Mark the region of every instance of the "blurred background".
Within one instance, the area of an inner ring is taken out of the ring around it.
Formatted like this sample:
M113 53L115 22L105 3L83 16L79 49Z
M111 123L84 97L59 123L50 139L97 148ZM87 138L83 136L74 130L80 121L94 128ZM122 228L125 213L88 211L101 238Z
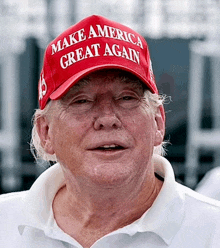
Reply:
M167 157L172 164L176 174L176 180L194 189L206 173L220 164L220 78L220 0L214 0L114 0L110 1L96 0L37 0L0 0L0 7L0 193L29 189L34 181L48 166L42 162L38 165L34 160L29 147L32 125L31 119L35 109L38 108L37 97L37 86L45 47L49 42L68 27L89 15L98 14L122 23L136 30L145 37L149 45L154 72L160 93L171 96L171 101L165 105L166 115L166 139L170 143L167 147Z

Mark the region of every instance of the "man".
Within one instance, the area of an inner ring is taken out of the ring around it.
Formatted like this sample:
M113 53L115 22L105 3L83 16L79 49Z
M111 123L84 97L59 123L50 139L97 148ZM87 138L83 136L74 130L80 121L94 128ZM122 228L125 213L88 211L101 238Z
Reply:
M45 52L44 63L39 82L39 101L40 107L35 114L32 138L37 157L58 162L43 173L28 191L3 195L0 201L0 215L1 219L0 238L1 247L63 247L106 248L111 247L124 248L137 247L141 248L150 247L192 248L219 247L220 239L220 204L210 199L206 198L175 182L173 171L168 161L160 155L164 136L165 116L161 98L159 97L152 70L147 43L139 34L127 27L99 16L91 16L71 27L50 43Z

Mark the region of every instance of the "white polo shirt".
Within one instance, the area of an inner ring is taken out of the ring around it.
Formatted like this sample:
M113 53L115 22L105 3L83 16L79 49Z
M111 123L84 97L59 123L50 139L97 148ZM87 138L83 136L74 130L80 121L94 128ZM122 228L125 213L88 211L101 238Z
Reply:
M164 158L157 156L157 163L162 166L157 169L157 173L164 177L164 183L162 188L152 207L144 213L142 217L131 224L106 235L93 244L91 248L163 248L167 247L174 248L220 248L220 203L211 199L205 197L175 182L173 170L169 162ZM5 194L0 196L0 247L5 248L51 248L72 247L83 248L79 243L60 229L57 225L53 215L52 206L52 202L55 195L58 190L64 183L64 179L60 165L57 164L43 172L33 185L30 190L22 192Z

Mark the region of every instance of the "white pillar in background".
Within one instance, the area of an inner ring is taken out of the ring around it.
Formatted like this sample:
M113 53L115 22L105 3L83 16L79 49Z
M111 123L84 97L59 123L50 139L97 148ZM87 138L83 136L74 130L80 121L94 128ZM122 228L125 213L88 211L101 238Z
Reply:
M1 110L2 116L1 122L2 122L0 134L0 150L2 151L1 174L1 186L4 192L8 192L20 189L21 185L21 156L19 150L20 141L19 104L19 99L20 91L19 93L18 62L18 56L12 52L8 52L7 55L1 56L1 72L2 77L1 84Z

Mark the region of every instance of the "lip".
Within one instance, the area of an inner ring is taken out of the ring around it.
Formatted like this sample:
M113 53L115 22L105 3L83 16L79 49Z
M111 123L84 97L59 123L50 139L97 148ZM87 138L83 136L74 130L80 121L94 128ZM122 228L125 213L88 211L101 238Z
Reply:
M114 140L110 141L105 141L95 142L87 147L87 150L100 151L104 152L108 152L109 151L106 151L98 150L99 147L108 146L114 145L118 146L123 147L123 149L117 150L111 150L110 152L113 152L122 151L129 148L129 145L122 141L118 140Z
M127 157L129 149L127 148L123 148L125 149L119 149L113 150L115 149L109 150L105 150L93 149L87 151L100 160L98 161L106 161L110 162L114 161Z

